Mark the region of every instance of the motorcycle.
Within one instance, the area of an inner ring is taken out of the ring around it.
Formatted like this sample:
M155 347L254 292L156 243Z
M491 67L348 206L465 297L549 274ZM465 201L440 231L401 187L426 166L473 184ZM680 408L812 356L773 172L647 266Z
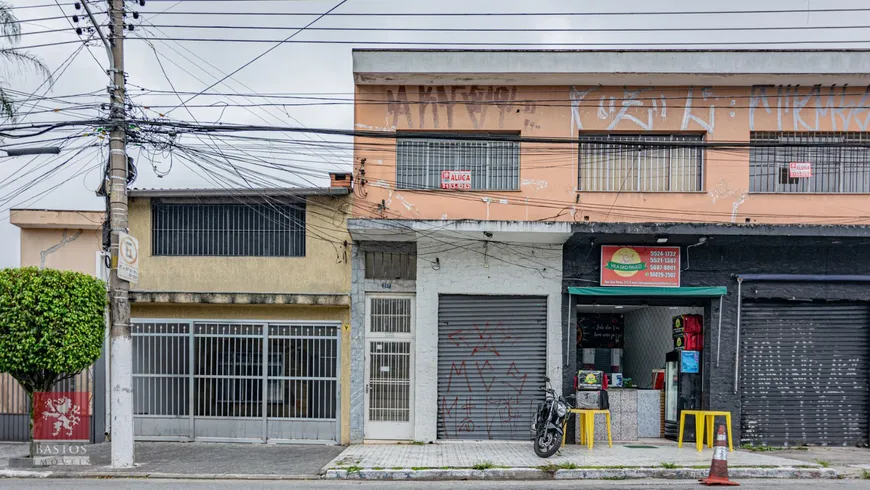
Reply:
M571 406L562 396L556 394L555 390L551 387L549 378L545 378L546 384L542 389L545 393L545 400L539 404L532 428L534 435L534 450L537 456L544 458L548 458L557 452L562 443L565 419Z

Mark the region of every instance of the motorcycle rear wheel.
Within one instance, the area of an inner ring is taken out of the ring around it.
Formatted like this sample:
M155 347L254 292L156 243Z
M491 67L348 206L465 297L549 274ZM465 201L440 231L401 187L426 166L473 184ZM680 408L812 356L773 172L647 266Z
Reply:
M534 450L537 456L544 458L548 458L553 455L559 450L562 441L558 433L554 430L541 430L537 432L534 441Z

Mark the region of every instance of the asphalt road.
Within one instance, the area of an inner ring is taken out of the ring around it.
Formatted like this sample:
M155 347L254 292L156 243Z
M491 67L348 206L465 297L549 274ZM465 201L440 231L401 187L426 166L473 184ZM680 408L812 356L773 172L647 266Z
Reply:
M509 489L513 490L528 489L542 490L581 489L650 489L701 488L696 481L689 480L680 481L656 480L610 481L544 481L540 482L518 481L495 481L489 482L475 481L413 482L290 481L164 480L115 479L107 480L69 479L64 480L52 479L41 480L31 479L0 479L0 488L33 490L46 488L83 489L173 489L191 490L220 489L278 489L329 490L333 489L372 490L500 490ZM742 489L785 489L798 487L825 490L856 490L870 487L867 481L857 480L740 480Z

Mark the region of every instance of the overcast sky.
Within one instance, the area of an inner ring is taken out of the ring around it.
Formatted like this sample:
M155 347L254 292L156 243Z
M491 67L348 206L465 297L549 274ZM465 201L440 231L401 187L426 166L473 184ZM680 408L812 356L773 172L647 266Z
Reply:
M353 96L351 49L369 42L413 42L648 43L652 42L705 43L800 41L807 40L870 41L870 28L790 31L592 32L466 33L373 31L304 31L295 40L347 40L360 44L322 44L286 43L258 60L212 91L256 93L336 93L339 98ZM0 267L19 265L19 232L8 220L9 207L65 209L102 209L103 201L94 195L106 154L98 148L71 149L97 140L90 135L68 143L61 156L0 158ZM538 29L599 28L632 29L636 28L822 26L870 26L870 12L822 13L799 12L790 14L718 15L523 16L519 17L356 17L329 16L316 23L315 27L533 28ZM281 40L294 32L289 30L264 30L251 27L302 27L337 4L339 0L281 1L194 1L148 0L145 7L136 7L142 14L130 36ZM460 12L644 12L667 11L853 8L867 7L866 0L760 0L700 1L656 0L636 1L526 0L348 0L335 13ZM267 43L192 42L153 41L154 50L141 39L126 42L126 65L130 96L137 96L138 86L154 90L199 92L273 46ZM244 99L203 95L190 104L216 104L214 108L191 108L198 121L353 129L352 105L269 108L225 108L223 104ZM34 48L28 52L41 57L51 72L68 65L56 75L48 97L103 91L85 103L106 100L106 52L97 41L68 62L79 47L78 43ZM20 47L80 39L71 29L68 17L84 12L75 10L71 0L31 0L5 0L15 7L40 6L32 9L15 8L16 16L23 21ZM135 187L214 187L182 165L174 165L168 175L159 179L152 169L152 163L165 172L169 162L165 157L131 148L130 154L138 159L139 175ZM30 103L24 106L20 122L93 118L103 115L97 106L76 111L45 112L65 105L45 101L29 115ZM0 73L0 80L9 89L42 95L46 90L39 75L20 73L6 65ZM300 161L298 165L325 171L351 167L351 153L332 151ZM734 46L740 48L870 48L870 42L841 45L833 44L790 46L769 44ZM263 16L207 15L216 12L308 12L312 16ZM174 95L136 97L136 103L147 106L179 103ZM243 26L247 29L199 29L168 27L175 25ZM50 178L39 180L37 176L62 162L63 166ZM170 117L191 120L191 115L179 108ZM95 9L105 11L106 1L91 1ZM65 132L44 134L41 139L70 135ZM68 18L29 21L64 15ZM160 109L145 112L155 118ZM0 146L19 142L6 139ZM106 16L98 13L98 21L105 22ZM729 47L698 44L704 48ZM166 75L156 61L159 56ZM178 16L171 12L192 12ZM33 34L58 29L64 31Z

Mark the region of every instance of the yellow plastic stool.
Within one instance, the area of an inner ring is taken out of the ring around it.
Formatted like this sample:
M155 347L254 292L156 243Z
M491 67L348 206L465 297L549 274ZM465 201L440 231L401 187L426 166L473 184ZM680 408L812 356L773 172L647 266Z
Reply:
M702 451L704 435L704 424L705 418L703 415L704 411L700 410L683 410L680 415L680 419L678 441L678 447L682 449L684 431L686 416L690 415L695 417L696 446L698 451Z
M609 410L573 409L569 409L569 414L579 415L580 444L586 444L589 449L592 449L594 445L594 419L596 414L604 414L606 418L608 441L609 446L612 447L611 419ZM563 426L563 437L562 444L565 444L566 438L567 416Z
M696 433L696 446L698 451L702 451L704 438L706 433L708 447L713 447L714 429L715 416L721 416L726 418L727 437L728 437L729 452L733 452L733 445L731 429L731 416L730 412L724 411L698 410L683 410L680 415L680 420L678 442L678 447L682 447L684 430L686 415L690 415L695 417Z
M703 411L704 415L707 437L707 447L713 447L714 439L715 417L720 416L726 418L726 427L729 450L729 452L733 452L733 448L731 428L731 414L727 411Z

